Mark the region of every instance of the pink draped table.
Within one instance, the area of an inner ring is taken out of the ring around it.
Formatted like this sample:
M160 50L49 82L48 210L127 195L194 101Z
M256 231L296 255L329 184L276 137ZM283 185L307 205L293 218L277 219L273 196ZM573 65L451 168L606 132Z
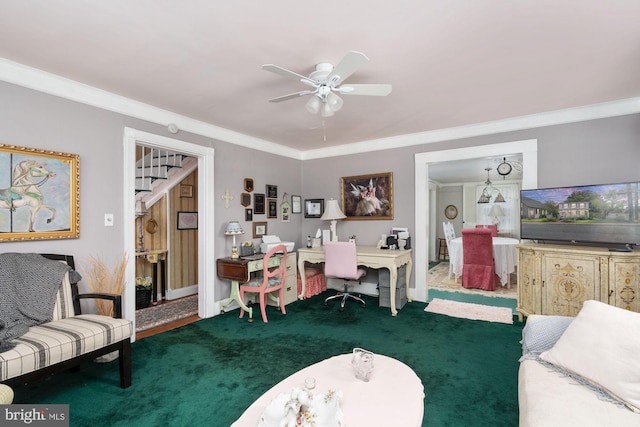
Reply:
M316 379L315 394L325 393L329 390L342 391L340 406L344 415L345 427L378 426L389 426L418 427L422 425L424 410L424 390L421 380L409 366L395 359L379 354L374 354L374 367L369 383L356 379L351 364L352 354L344 354L330 358L309 366L291 375L270 389L253 403L231 427L257 427L261 415L272 399L282 393L288 393L295 388L304 388L305 379L311 377Z

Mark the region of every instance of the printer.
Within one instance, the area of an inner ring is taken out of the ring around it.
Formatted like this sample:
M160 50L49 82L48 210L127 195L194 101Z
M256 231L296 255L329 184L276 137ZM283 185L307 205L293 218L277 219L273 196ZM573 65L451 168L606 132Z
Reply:
M274 235L263 235L262 238L262 243L260 243L260 249L262 253L266 253L274 247L280 245L280 244L285 245L287 252L292 252L295 246L295 242L290 242L282 241L278 236Z

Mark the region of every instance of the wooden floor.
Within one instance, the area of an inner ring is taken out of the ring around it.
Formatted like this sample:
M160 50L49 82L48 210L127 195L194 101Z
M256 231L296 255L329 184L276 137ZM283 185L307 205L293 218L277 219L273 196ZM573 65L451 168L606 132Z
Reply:
M192 323L201 319L196 315L186 318L180 320L163 325L158 326L154 328L148 329L140 332L136 332L136 340L151 336L160 333L179 327Z

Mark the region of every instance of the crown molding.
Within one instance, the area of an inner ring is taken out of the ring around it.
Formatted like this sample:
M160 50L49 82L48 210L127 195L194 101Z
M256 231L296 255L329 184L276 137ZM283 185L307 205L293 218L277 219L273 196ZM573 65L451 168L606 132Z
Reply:
M10 61L4 58L0 58L0 80L20 86L117 113L166 126L171 123L176 124L179 129L214 139L254 149L271 153L275 152L282 156L301 159L300 151L265 140L246 135L227 129L219 127L118 95L69 79L34 68Z
M302 159L305 160L353 154L426 144L486 135L585 121L640 113L640 97L632 98L574 108L553 111L457 127L429 131L355 143L315 150L309 150L302 153Z
M597 104L463 126L403 135L313 150L301 151L269 141L253 137L184 116L121 96L84 84L11 61L0 57L0 80L70 100L165 126L173 122L182 130L225 142L300 160L307 160L347 155L405 147L527 129L640 113L640 97L632 98Z

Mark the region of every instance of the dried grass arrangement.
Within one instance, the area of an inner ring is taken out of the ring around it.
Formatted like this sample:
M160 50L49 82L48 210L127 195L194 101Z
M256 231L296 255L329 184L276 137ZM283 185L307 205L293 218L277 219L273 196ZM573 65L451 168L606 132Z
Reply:
M91 256L87 261L88 269L81 268L83 278L87 281L91 291L95 293L106 293L118 295L122 295L126 286L125 279L125 272L128 261L128 255L124 252L112 270L108 268L102 259ZM113 303L107 300L95 299L97 310L100 315L113 316Z

